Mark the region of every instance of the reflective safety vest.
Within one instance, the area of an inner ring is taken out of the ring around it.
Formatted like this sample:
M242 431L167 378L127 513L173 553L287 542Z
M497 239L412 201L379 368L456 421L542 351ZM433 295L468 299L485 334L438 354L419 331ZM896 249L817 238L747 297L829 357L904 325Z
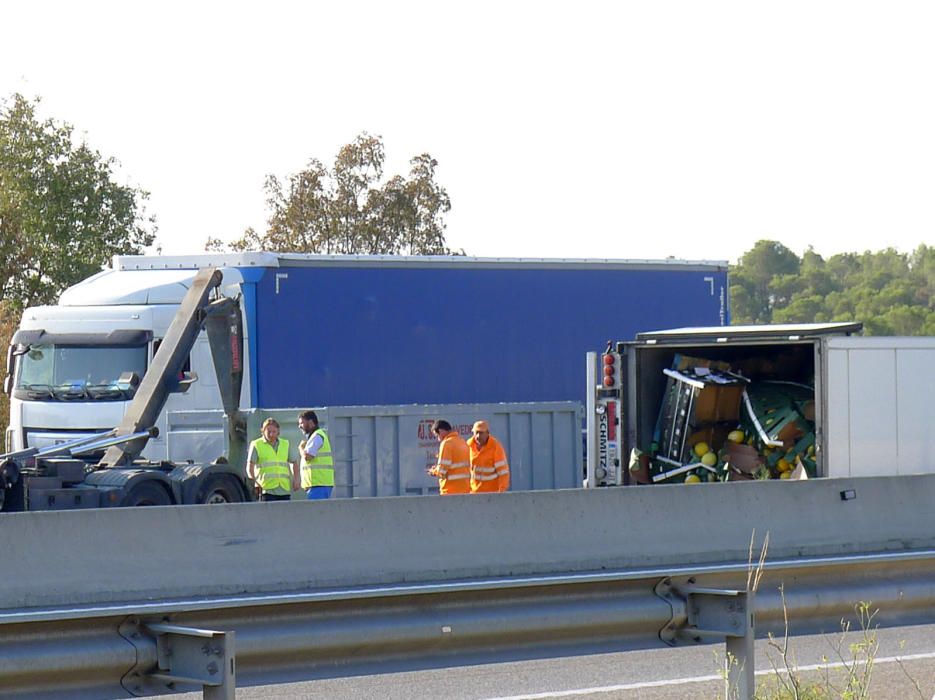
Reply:
M302 449L302 488L306 489L317 486L334 486L334 477L333 456L329 438L324 430L317 428L309 438L309 441L317 435L322 437L323 443L315 457L311 457Z
M462 494L470 494L470 452L467 445L457 432L452 431L446 435L440 444L438 460L432 471L433 475L439 477L439 490L441 495Z
M256 481L264 493L287 495L292 492L292 473L289 461L289 442L285 439L279 438L276 449L262 437L251 442L251 448L256 452Z
M489 436L486 444L482 447L477 443L476 439L472 436L467 443L470 449L471 475L471 493L501 492L508 491L510 484L510 472L504 448L496 438Z

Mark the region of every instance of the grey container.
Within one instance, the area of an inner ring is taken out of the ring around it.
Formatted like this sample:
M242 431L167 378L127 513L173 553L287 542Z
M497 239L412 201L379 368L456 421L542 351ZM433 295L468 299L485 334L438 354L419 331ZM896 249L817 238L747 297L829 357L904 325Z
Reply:
M446 405L343 406L314 409L329 436L335 456L335 497L360 497L431 494L438 491L437 480L424 472L436 461L438 442L431 436L430 425L437 418L445 419L467 439L475 420L488 420L492 434L504 444L511 469L511 490L520 491L581 487L583 475L583 456L581 435L583 408L579 402L536 402L529 403L452 404ZM296 424L300 408L252 411L248 417L248 434L250 439L260 436L260 426L267 417L273 417L281 424L283 436L295 445L302 438Z

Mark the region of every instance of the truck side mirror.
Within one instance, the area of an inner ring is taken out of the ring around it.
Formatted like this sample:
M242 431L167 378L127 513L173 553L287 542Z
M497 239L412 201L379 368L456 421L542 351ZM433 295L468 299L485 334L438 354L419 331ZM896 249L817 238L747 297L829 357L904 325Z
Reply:
M7 374L4 379L3 388L4 393L10 396L12 389L12 374Z
M139 376L136 372L126 371L121 373L117 380L117 384L122 387L125 386L134 389L138 388L141 380Z
M171 390L173 392L186 393L191 385L198 380L198 376L196 372L187 371L181 373L182 376L178 378Z
M130 398L134 396L140 385L141 379L137 373L132 371L124 371L119 376L113 385L124 394L125 398Z

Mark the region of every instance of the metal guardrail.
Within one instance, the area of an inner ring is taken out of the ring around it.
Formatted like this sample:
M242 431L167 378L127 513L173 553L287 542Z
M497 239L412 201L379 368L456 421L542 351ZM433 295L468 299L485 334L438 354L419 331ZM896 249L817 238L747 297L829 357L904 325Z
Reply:
M395 585L244 596L211 597L52 609L7 610L0 614L0 684L6 696L129 697L204 688L205 698L233 698L235 679L251 684L376 672L381 670L632 649L728 639L728 651L739 657L741 669L728 680L735 697L751 697L753 616L744 601L748 565L744 561L724 564ZM756 600L756 634L783 633L784 607L792 634L840 631L841 619L853 617L855 603L868 600L879 612L874 621L882 625L935 622L935 550L767 561Z
M799 482L741 482L710 487L658 486L650 488L542 491L450 498L339 499L320 503L302 502L6 514L0 532L5 575L0 591L0 686L6 696L124 697L185 689L194 681L211 697L230 697L234 685L397 669L647 647L719 639L752 671L752 633L783 632L781 582L793 633L837 630L859 601L871 601L879 624L925 623L935 614L935 513L930 506L934 475ZM756 594L754 620L746 587L751 525L770 534L770 562ZM745 673L732 673L733 690L749 695L752 679ZM284 537L284 533L328 533L328 538Z

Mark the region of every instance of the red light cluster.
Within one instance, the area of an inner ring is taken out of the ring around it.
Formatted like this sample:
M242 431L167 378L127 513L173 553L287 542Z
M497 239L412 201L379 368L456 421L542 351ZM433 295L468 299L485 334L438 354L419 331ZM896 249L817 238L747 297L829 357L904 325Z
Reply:
M606 387L613 387L616 381L615 374L615 357L611 354L606 354L602 356L603 366L603 385Z

